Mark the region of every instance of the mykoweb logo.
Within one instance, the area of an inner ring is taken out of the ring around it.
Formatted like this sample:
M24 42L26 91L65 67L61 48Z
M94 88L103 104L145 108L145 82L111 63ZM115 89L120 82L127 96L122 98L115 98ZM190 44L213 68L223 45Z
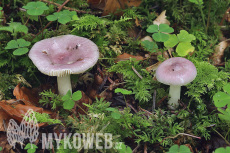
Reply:
M56 149L60 149L60 145L62 142L62 148L67 149L91 149L95 148L96 149L110 149L115 147L116 149L120 149L120 147L122 143L118 142L119 143L113 143L112 141L113 139L112 134L108 133L59 133L61 134L53 133L41 133L42 137L42 149L52 149L53 147L53 142L56 141ZM21 148L22 148L24 139L28 139L31 144L37 140L39 134L38 129L39 131L39 128L35 114L32 109L29 109L23 118L23 119L19 126L13 119L10 119L9 124L7 130L7 139L10 145L14 148L15 148L16 143L17 143L21 144Z

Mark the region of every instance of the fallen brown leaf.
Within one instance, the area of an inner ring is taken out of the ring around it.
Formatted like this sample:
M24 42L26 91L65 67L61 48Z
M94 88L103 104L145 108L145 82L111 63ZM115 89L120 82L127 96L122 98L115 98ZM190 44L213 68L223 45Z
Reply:
M217 65L222 63L224 59L223 60L224 54L224 52L226 48L230 45L230 39L228 39L226 40L221 42L215 47L215 51L214 54L209 58L212 59L214 65Z
M16 98L18 100L22 100L25 104L26 105L38 105L39 98L38 94L39 93L34 91L34 90L29 89L25 87L20 87L20 84L18 84L15 88L13 92L13 94Z
M115 62L123 61L128 60L131 58L134 58L139 61L140 60L144 60L144 57L140 56L136 56L125 53L122 54L117 56L117 60Z
M162 24L166 24L170 25L170 23L166 18L166 10L162 12L161 13L153 22L153 24L159 25Z
M105 6L104 10L102 14L102 16L108 15L110 13L115 13L118 9L122 8L120 9L125 9L125 6L131 7L134 6L136 7L140 5L142 1L140 0L107 0L105 4Z

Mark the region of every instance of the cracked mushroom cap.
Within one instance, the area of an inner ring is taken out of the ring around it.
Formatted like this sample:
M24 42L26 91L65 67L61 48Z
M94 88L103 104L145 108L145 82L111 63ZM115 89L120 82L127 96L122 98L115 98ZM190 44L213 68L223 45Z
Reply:
M34 44L29 53L29 57L33 62L38 69L43 73L50 76L56 76L60 77L71 74L77 74L82 73L89 69L90 68L95 65L99 57L99 51L97 45L90 40L86 38L73 35L61 35L63 36L54 37L42 40Z
M197 71L195 65L190 61L184 58L178 57L174 57L164 61L164 62L160 64L156 71L156 77L158 81L164 84L169 85L175 85L182 86L187 84L193 81L195 78L197 74Z

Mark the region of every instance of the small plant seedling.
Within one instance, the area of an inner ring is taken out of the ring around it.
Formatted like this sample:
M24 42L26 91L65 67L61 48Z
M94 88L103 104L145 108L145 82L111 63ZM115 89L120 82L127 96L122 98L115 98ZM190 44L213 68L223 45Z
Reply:
M230 123L230 83L226 84L223 88L224 92L218 92L213 96L214 104L217 108L220 113L221 111L221 114L218 114L219 118L226 121ZM220 108L225 106L226 106L228 107L224 110Z
M230 147L225 147L227 148L220 147L222 148L218 148L213 152L216 153L229 153L230 151Z
M23 55L25 54L30 50L26 47L30 46L31 43L23 39L18 39L16 40L12 40L8 42L6 47L4 48L7 49L17 49L15 50L14 50L13 55Z
M27 10L27 12L29 15L38 16L43 14L45 10L48 10L49 8L49 6L48 8L44 2L37 1L39 2L30 2L26 4L28 5L22 7Z
M69 110L73 108L75 104L75 101L77 101L81 99L82 98L82 94L81 91L77 91L72 94L71 93L70 89L66 94L66 95L63 96L62 99L64 101L63 105L64 109L68 109Z
M169 39L168 40L164 42L164 46L166 47L170 47L171 48L176 46L177 44L176 51L177 52L179 56L185 56L190 52L194 51L195 48L191 45L191 41L195 40L197 38L194 35L190 34L186 31L185 30L181 30L179 34L178 35L172 34L174 35L169 35Z
M37 148L39 148L34 144L28 143L25 147L24 149L27 150L27 153L35 153Z
M164 42L168 40L169 39L169 35L167 34L174 32L174 29L170 27L168 26L170 25L164 24L160 24L159 26L154 24L155 25L150 25L147 29L146 31L149 33L153 33L152 38L157 42Z
M115 119L120 119L121 115L118 109L110 107L108 108L106 108L106 110L111 112L111 116Z
M74 11L65 10L60 12L56 12L52 15L48 15L47 18L47 20L52 21L56 21L56 19L59 23L64 24L65 24L71 21L72 17L76 18L76 12Z
M158 48L157 44L154 42L152 42L148 40L145 40L141 42L141 44L145 49L151 53L156 52Z
M174 145L170 147L169 152L166 153L192 153L188 147L184 145L179 145L181 146L175 145Z
M116 88L115 91L115 93L122 93L124 95L128 95L132 94L132 91L120 88Z

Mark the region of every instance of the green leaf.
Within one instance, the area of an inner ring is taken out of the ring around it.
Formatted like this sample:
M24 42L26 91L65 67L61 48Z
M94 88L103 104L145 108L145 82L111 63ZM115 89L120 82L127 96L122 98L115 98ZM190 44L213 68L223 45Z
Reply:
M213 96L214 104L216 107L223 107L228 104L230 104L230 95L226 93L222 92L218 92Z
M115 111L119 111L115 108L111 107L107 108L105 110L113 112Z
M149 33L154 33L160 31L158 29L158 25L157 25L153 24L155 25L150 25L147 29L146 31Z
M227 110L222 110L221 108L217 108L217 109L220 113L219 112L218 117L222 120L226 121L226 122L230 123L230 108L225 109Z
M227 148L220 147L222 148L218 148L213 152L216 153L230 153L230 147L225 147Z
M69 100L71 98L72 94L70 90L65 94L67 95L62 96L62 100L65 101Z
M179 56L186 56L189 52L193 52L195 48L190 44L192 43L186 42L182 42L180 43L179 43L176 49L176 53L177 52Z
M58 19L57 16L53 15L49 15L46 17L48 21L54 21Z
M119 92L125 95L129 95L132 94L132 91L120 88L116 88L115 91L115 93L119 93Z
M112 118L116 119L120 119L121 115L120 113L116 112L112 112L111 114Z
M18 56L26 54L29 50L28 48L20 48L16 49L13 53L13 55L17 55Z
M179 34L177 36L180 42L191 42L191 41L196 39L196 37L194 35L190 34L186 31L185 30L181 30Z
M81 91L77 91L73 93L72 98L74 101L77 101L81 99L82 97L82 92Z
M164 46L166 47L170 47L171 48L175 46L179 43L179 41L176 35L174 33L173 35L169 35L169 39L168 40L164 42Z
M69 110L73 108L75 104L75 103L72 99L68 99L70 100L64 101L63 106L63 108Z
M202 4L203 6L203 0L189 0L189 2L191 2L201 6Z
M170 147L169 152L166 153L191 153L190 149L186 146L185 145L177 146L179 145L174 145Z
M160 24L159 27L159 32L170 33L174 32L174 29L170 27L168 26L170 25L164 24Z
M12 40L8 42L6 47L4 48L7 49L14 49L19 47L17 41L16 40Z
M34 144L32 144L28 143L25 147L24 149L27 150L27 153L35 153L37 148L39 148Z
M0 31L8 31L12 33L22 32L26 34L28 33L28 28L24 25L20 24L22 23L16 22L7 23L10 25L7 27L0 27Z
M168 40L169 39L169 35L168 34L160 33L154 33L152 36L155 41L158 42L164 42Z
M230 94L230 83L226 84L223 88L223 89L226 93Z
M38 15L36 16L41 15L45 12L44 11L49 9L44 2L43 2L37 1L39 2L30 2L26 4L28 5L22 7L26 9L28 14L31 15Z
M156 43L154 42L152 42L148 40L145 40L141 42L141 45L148 51L152 53L157 51L158 47Z
M119 145L120 145L120 144L116 146L115 148L118 148L119 153L132 153L132 149L128 146L126 146L123 142L120 147Z
M23 39L17 39L17 44L18 42L19 47L26 47L30 46L31 43L30 42Z

